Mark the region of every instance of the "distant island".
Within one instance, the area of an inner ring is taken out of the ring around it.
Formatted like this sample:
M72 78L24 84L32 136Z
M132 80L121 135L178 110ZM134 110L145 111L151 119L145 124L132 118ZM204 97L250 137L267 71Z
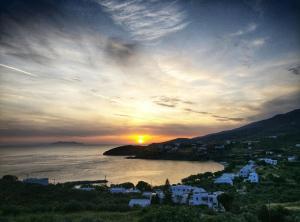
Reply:
M114 148L105 152L104 155L121 156L130 156L130 158L153 159L180 160L211 160L222 161L235 158L242 153L249 156L253 155L257 152L262 152L266 151L266 147L270 147L270 149L274 150L289 146L293 146L293 144L300 143L300 108L287 113L278 115L271 118L251 123L235 129L211 134L205 136L188 139L189 138L178 138L173 140L160 143L154 143L147 146L127 145ZM243 151L244 149L248 149L248 144L252 144L247 152Z
M58 142L54 142L47 145L54 146L60 145L65 146L83 146L88 144L86 144L74 141L56 141Z

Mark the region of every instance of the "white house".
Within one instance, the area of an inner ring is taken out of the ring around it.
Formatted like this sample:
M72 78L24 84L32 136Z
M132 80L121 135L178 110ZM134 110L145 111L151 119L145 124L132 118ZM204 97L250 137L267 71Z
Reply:
M223 173L220 177L216 178L214 182L216 184L226 184L233 185L233 181L234 179L237 175L233 173Z
M27 179L23 179L23 183L36 184L44 185L45 186L49 184L49 179L47 178L25 178Z
M218 195L222 194L224 192L219 191L217 192L209 193L204 189L203 188L184 185L176 185L171 187L172 195L172 199L174 203L186 204L193 205L204 205L209 207L215 209L219 207L218 198L217 200ZM231 175L226 175L230 178L229 176L233 176Z
M157 195L160 200L161 198L161 200L165 198L165 195L163 191L161 190L156 190L154 191L156 195Z
M171 187L171 191L173 195L181 195L189 193L194 189L194 187L186 185L174 185L172 186Z
M92 191L96 189L93 187L81 187L77 189L80 189L78 190L87 191Z
M157 193L149 192L144 192L143 191L142 196L150 199L151 200L153 196L157 195L155 194Z
M141 207L145 207L150 206L151 202L151 200L149 199L131 199L129 202L129 207L139 206Z
M113 193L126 193L126 189L122 187L112 187L111 189L110 187L110 192Z
M195 193L207 192L202 188L185 185L173 185L175 186L171 186L172 198L173 202L176 203L186 204L188 201L189 197Z
M258 183L259 181L259 177L257 173L256 172L252 172L251 174L250 172L248 179L247 180L251 183Z
M275 160L268 158L262 158L259 160L261 160L268 164L273 165L277 165L278 161L276 160Z
M193 195L189 201L189 205L197 206L198 205L204 205L214 209L218 208L220 205L217 198L219 195L223 193L224 192L219 191L217 192L210 193L204 192L203 193L193 194Z
M251 172L254 172L254 169L255 165L253 161L250 162L249 160L249 163L242 168L239 172L239 176L244 177L244 178L248 177Z
M226 184L233 185L233 180L229 177L225 177L221 176L217 178L216 178L214 182L216 184Z
M295 147L300 148L300 144L296 144Z
M141 191L139 189L135 188L129 188L131 189L126 189L125 193L141 193Z
M290 156L286 159L288 159L288 162L292 162L297 160L297 156Z
M225 147L223 144L221 145L215 145L215 149L224 149Z

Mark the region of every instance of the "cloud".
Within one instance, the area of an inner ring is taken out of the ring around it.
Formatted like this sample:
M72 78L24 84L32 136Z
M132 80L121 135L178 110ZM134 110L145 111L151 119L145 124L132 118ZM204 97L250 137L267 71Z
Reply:
M237 31L233 33L232 33L228 35L234 37L237 36L241 36L247 34L248 34L255 31L257 28L257 24L253 23L248 24L245 28L244 28Z
M244 120L244 118L234 117L227 117L214 114L209 112L199 111L189 108L186 108L183 110L189 112L203 115L207 115L213 118L214 118L219 121L234 121L239 122Z
M152 97L155 99L153 102L158 105L168 107L173 108L180 104L187 104L191 105L195 103L193 102L188 100L180 99L176 97L159 96Z
M291 111L295 109L299 109L300 107L300 89L298 90L293 92L285 95L279 96L275 98L268 100L261 104L257 109L258 114L248 117L248 120L253 121L261 120L262 119L269 118L274 115L276 114L280 114L285 113Z
M180 9L179 5L174 1L168 2L170 1L146 0L148 1L134 0L121 1L119 0L97 0L98 3L103 6L106 11L110 14L114 22L119 25L126 29L130 33L134 40L141 41L152 41L156 40L183 29L189 24L186 21L186 13Z
M289 71L293 74L296 75L300 75L300 65L296 65L296 66L289 68L288 71Z
M27 75L31 77L37 77L38 75L25 71L15 67L9 66L4 64L0 64L0 66L4 67L5 68L10 69L14 71L16 71L23 74Z
M190 108L185 108L184 110L188 112L196 113L205 115L209 115L212 113L200 111L194 110Z
M256 39L255 39L251 41L250 40L250 45L252 45L254 47L260 47L264 45L266 41L266 38L258 38Z
M104 49L107 55L111 58L120 63L126 63L135 58L138 53L138 45L139 44L126 42L118 38L108 38L105 45L105 49Z

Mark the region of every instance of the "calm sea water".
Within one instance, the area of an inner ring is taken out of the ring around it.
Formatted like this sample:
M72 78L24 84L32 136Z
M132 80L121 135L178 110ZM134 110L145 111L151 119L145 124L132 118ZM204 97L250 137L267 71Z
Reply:
M146 181L155 185L163 184L167 178L173 183L178 183L183 178L193 174L218 171L224 169L221 164L214 162L199 162L177 161L155 160L126 159L122 157L102 156L103 152L115 146L52 146L48 147L0 148L0 177L6 174L17 175L20 179L28 177L48 177L51 182L61 182L79 180L93 180L106 178L111 183L118 183L130 181L134 183L140 180Z

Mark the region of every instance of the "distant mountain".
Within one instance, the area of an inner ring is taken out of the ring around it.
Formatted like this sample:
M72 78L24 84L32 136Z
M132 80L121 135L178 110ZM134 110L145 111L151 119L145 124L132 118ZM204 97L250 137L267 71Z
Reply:
M53 145L57 146L55 145L68 146L81 146L86 144L82 143L81 143L73 141L57 141L59 142L55 142L48 145L55 146Z
M252 139L269 136L277 136L289 134L300 134L300 108L295 110L284 114L280 114L268 119L255 122L249 124L236 129L219 132L200 137L196 137L191 139L192 142L196 141L200 141L205 143L210 142L218 142L227 140L244 139Z

